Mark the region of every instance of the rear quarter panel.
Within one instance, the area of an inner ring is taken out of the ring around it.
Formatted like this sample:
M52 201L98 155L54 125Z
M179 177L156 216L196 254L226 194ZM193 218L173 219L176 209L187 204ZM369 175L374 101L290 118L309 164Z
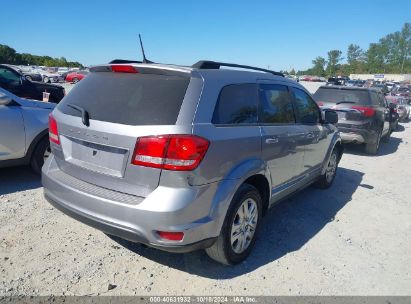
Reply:
M22 113L25 127L26 135L26 153L28 148L34 139L42 132L48 129L48 117L52 110L51 109L47 109L28 107L22 106Z

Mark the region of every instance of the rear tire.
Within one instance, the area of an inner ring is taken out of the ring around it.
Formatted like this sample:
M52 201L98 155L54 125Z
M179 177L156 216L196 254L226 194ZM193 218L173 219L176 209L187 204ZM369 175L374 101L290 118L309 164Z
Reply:
M227 265L237 264L246 259L254 247L262 216L262 202L261 195L255 187L244 183L238 190L231 202L230 206L228 210L219 236L215 243L210 247L205 250L210 258L220 263Z
M31 158L31 166L32 170L38 174L42 173L41 172L41 169L45 161L50 154L50 147L49 138L45 137L39 141L36 146Z
M381 139L383 143L389 143L390 139L391 131L389 130L386 135L381 138L383 139Z
M322 189L326 189L330 187L332 184L335 178L337 172L339 159L340 159L340 152L336 149L334 149L330 157L325 173L321 175L319 179L314 185L318 188Z
M381 132L379 132L377 136L376 142L374 143L366 143L365 146L365 152L370 155L376 155L378 152L379 147L381 139Z

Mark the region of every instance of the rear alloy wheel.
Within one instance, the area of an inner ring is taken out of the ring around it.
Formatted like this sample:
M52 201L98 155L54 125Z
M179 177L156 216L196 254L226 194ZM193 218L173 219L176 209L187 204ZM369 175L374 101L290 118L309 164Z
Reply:
M331 155L326 168L324 174L321 175L319 179L315 184L315 186L322 189L326 189L330 187L332 184L336 175L339 159L339 153L337 149L334 149Z
M206 253L214 260L223 264L230 265L239 263L246 259L254 246L262 215L262 202L260 194L256 188L247 184L243 184L238 190L233 199L228 210L223 226L217 240L211 247L206 249Z
M368 154L372 155L376 155L378 152L379 147L380 145L381 137L381 133L380 131L377 135L377 139L376 139L375 143L366 143L365 148L365 152Z

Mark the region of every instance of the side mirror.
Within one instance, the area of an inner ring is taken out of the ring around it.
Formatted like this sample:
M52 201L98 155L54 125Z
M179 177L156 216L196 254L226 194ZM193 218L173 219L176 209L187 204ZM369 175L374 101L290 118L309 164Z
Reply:
M5 106L12 102L12 98L9 96L1 92L0 93L0 106Z
M326 110L324 115L325 117L325 121L326 123L335 124L338 122L338 116L336 112L332 110Z

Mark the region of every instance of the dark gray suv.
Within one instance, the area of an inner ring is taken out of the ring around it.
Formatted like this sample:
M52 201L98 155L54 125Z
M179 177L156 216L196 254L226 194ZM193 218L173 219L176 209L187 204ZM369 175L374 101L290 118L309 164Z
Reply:
M42 179L46 199L57 208L69 215L106 233L168 251L183 252L205 249L210 257L224 264L235 264L245 259L252 249L263 216L268 208L287 196L313 183L323 188L329 187L333 181L342 152L341 140L335 125L338 116L332 111L322 112L307 91L295 81L289 80L278 73L260 69L253 71L221 69L222 63L203 61L191 67L135 63L102 65L92 68L90 75L73 88L53 112L50 118L50 135L52 154L44 166Z
M380 90L371 88L331 86L322 86L315 92L314 97L320 107L327 109L334 109L338 114L339 120L337 126L341 133L342 143L364 144L366 153L374 155L378 152L381 140L385 142L389 141L392 128L389 122L393 121L393 114L383 94Z

